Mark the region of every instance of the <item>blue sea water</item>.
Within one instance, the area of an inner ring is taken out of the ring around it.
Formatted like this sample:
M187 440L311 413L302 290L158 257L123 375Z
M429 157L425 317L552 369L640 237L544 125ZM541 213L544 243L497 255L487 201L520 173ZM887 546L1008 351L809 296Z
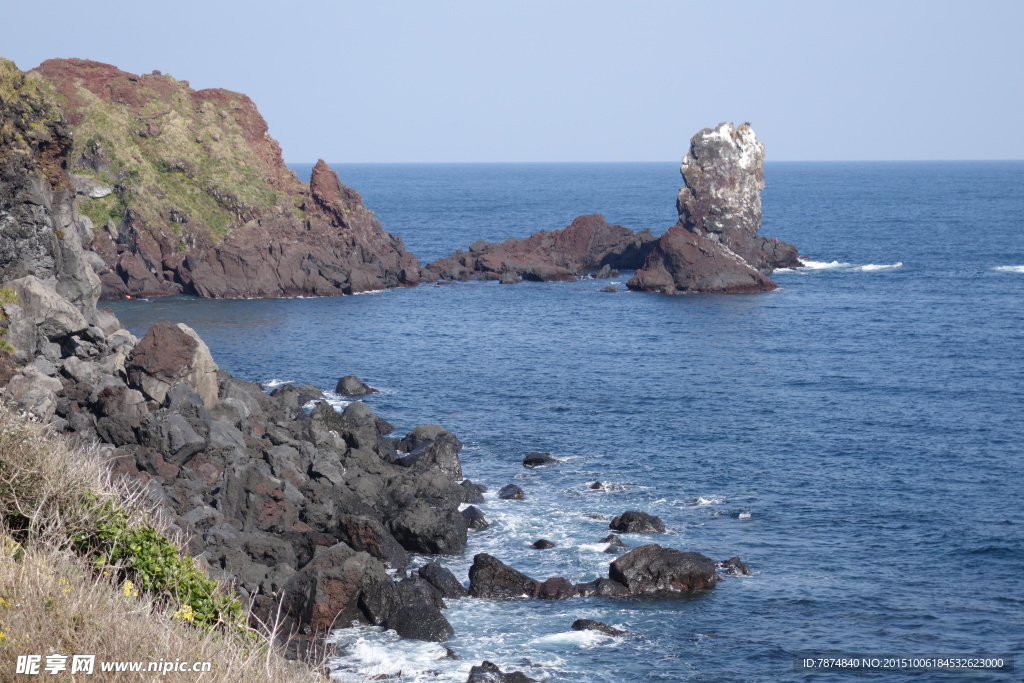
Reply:
M476 552L488 552L539 580L557 575L581 582L605 575L612 556L601 552L611 516L634 508L661 516L669 533L656 536L623 535L630 546L654 542L723 559L739 554L756 574L723 580L714 591L680 600L450 601L446 614L457 632L448 645L463 658L452 662L437 644L405 642L371 627L339 631L338 675L358 680L401 670L403 680L465 680L469 667L483 659L551 681L692 680L850 680L855 674L794 672L793 655L810 652L922 655L1016 653L1016 674L870 674L876 680L1019 680L1024 646L1024 163L767 163L763 234L796 243L811 267L775 274L781 289L768 294L669 296L626 292L622 277L563 284L466 283L329 299L258 301L155 300L114 305L123 322L139 334L160 318L189 323L204 337L220 366L251 381L316 383L326 391L343 375L355 374L383 391L365 401L402 431L423 423L442 423L468 444L462 456L465 476L491 487L483 510L493 526L471 534L467 553L443 560L463 580ZM335 165L341 176L424 263L480 238L494 240L563 227L577 214L601 211L612 221L660 232L674 221L677 163L641 164ZM623 639L569 630L575 618L597 619L630 631ZM521 457L532 450L551 451L563 464L526 471ZM525 489L526 501L499 501L493 492L510 481ZM543 536L558 546L536 552L529 545ZM611 489L589 490L598 479Z

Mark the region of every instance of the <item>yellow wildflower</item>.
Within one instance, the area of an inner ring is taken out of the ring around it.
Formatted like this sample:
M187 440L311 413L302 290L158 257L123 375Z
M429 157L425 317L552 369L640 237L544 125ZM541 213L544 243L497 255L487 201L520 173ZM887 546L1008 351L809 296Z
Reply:
M0 631L0 645L1 647L7 638L6 632Z
M5 598L1 596L0 597L0 608L9 608L10 606L10 602Z
M190 622L194 620L195 613L191 605L184 605L172 615L175 618L182 619Z
M131 580L125 580L123 584L123 592L126 597L138 597L139 593L134 584Z
M61 577L60 582L62 589L63 594L69 594L72 590L71 585L67 578Z

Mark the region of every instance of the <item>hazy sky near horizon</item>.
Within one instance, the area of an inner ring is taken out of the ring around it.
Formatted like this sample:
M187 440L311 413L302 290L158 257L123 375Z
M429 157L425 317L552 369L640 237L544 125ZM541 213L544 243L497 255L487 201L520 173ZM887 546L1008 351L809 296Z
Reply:
M44 5L11 2L4 10L0 54L27 70L52 57L80 57L111 63L136 74L157 69L190 82L193 88L222 87L245 93L255 101L289 162L311 162L321 157L333 162L645 161L680 159L695 131L725 121L750 121L772 160L1024 159L1024 39L1024 1L1002 1L718 2L566 0L500 2L194 1L155 5L117 0L97 4L61 0Z

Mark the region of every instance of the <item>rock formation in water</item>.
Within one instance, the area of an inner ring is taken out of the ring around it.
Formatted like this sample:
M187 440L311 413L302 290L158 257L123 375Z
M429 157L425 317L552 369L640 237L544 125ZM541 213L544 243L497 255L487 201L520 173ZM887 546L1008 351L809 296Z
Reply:
M476 277L483 279L497 279L510 275L537 281L573 281L584 271L620 269L633 270L641 265L657 239L647 230L636 233L622 226L608 224L600 213L577 217L568 227L554 231L541 231L523 239L509 239L499 243L491 243L481 240L471 245L468 251L459 250L450 256L431 263L423 269L432 278L464 280Z
M525 239L510 239L500 243L479 242L424 267L424 279L497 279L503 284L513 284L519 280L572 281L589 269L603 277L618 269L638 271L627 285L630 289L668 293L701 292L760 292L777 288L768 277L775 268L800 266L795 246L757 235L761 222L761 191L764 187L764 149L747 123L737 128L725 122L714 129L705 129L693 137L681 169L685 183L677 199L679 222L658 239L647 230L636 233L624 227L609 225L600 214L581 216L563 230L538 232Z
M417 283L419 271L415 256L405 251L401 239L386 233L356 192L344 186L322 160L316 166L309 187L299 181L283 162L280 149L252 101L244 95L221 89L192 90L188 83L157 72L139 76L102 63L76 59L46 60L26 78L37 88L54 92L74 136L63 140L71 152L71 183L78 192L85 246L98 256L89 257L101 276L105 296L192 293L207 297L268 297L347 294Z
M748 123L737 127L723 122L716 129L703 129L691 139L690 151L683 159L681 170L685 183L677 198L679 221L660 238L636 274L626 285L631 289L666 293L705 292L752 292L773 290L777 287L768 277L775 268L799 266L796 247L757 235L761 222L761 192L764 188L764 149Z

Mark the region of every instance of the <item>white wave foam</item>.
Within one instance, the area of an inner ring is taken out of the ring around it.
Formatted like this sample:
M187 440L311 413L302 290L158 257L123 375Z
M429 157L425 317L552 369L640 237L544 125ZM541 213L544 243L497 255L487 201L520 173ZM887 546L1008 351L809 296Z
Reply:
M1024 274L1024 265L1016 265L1012 266L998 266L991 269L998 272L1007 272Z
M891 264L852 264L848 262L842 262L835 260L829 262L817 261L810 259L800 259L801 266L800 269L805 271L828 270L855 271L867 272L888 271L895 270L904 266L902 261ZM776 272L789 269L780 269Z
M359 295L382 294L390 290L382 289L380 290L373 290L361 292L357 292L352 295Z
M575 646L584 649L588 649L614 640L611 636L597 631L586 630L582 631L571 631L555 633L542 636L533 640L533 644L556 644L570 646Z
M610 546L606 543L591 543L587 544L581 544L577 547L581 550L600 553L604 553Z
M354 401L343 398L339 395L331 391L326 391L324 394L324 400L330 405L338 411L343 411L346 406L347 406Z
M271 390L280 386L281 386L293 383L289 380L286 380L274 378L262 383L265 390Z
M687 502L689 505L698 506L705 506L726 504L727 500L723 497L719 496L710 496L706 497L698 497Z
M809 259L799 259L802 268L810 270L819 270L843 268L849 268L851 264L837 261L825 262L817 261Z
M743 520L751 519L752 515L750 512L742 512L738 514L738 519Z
M395 633L391 631L369 639L361 637L346 647L342 644L343 656L328 660L327 664L333 672L356 673L361 676L360 680L369 680L379 676L400 677L404 680L418 679L419 676L437 668L446 654L443 647L435 643L426 643L399 639Z

